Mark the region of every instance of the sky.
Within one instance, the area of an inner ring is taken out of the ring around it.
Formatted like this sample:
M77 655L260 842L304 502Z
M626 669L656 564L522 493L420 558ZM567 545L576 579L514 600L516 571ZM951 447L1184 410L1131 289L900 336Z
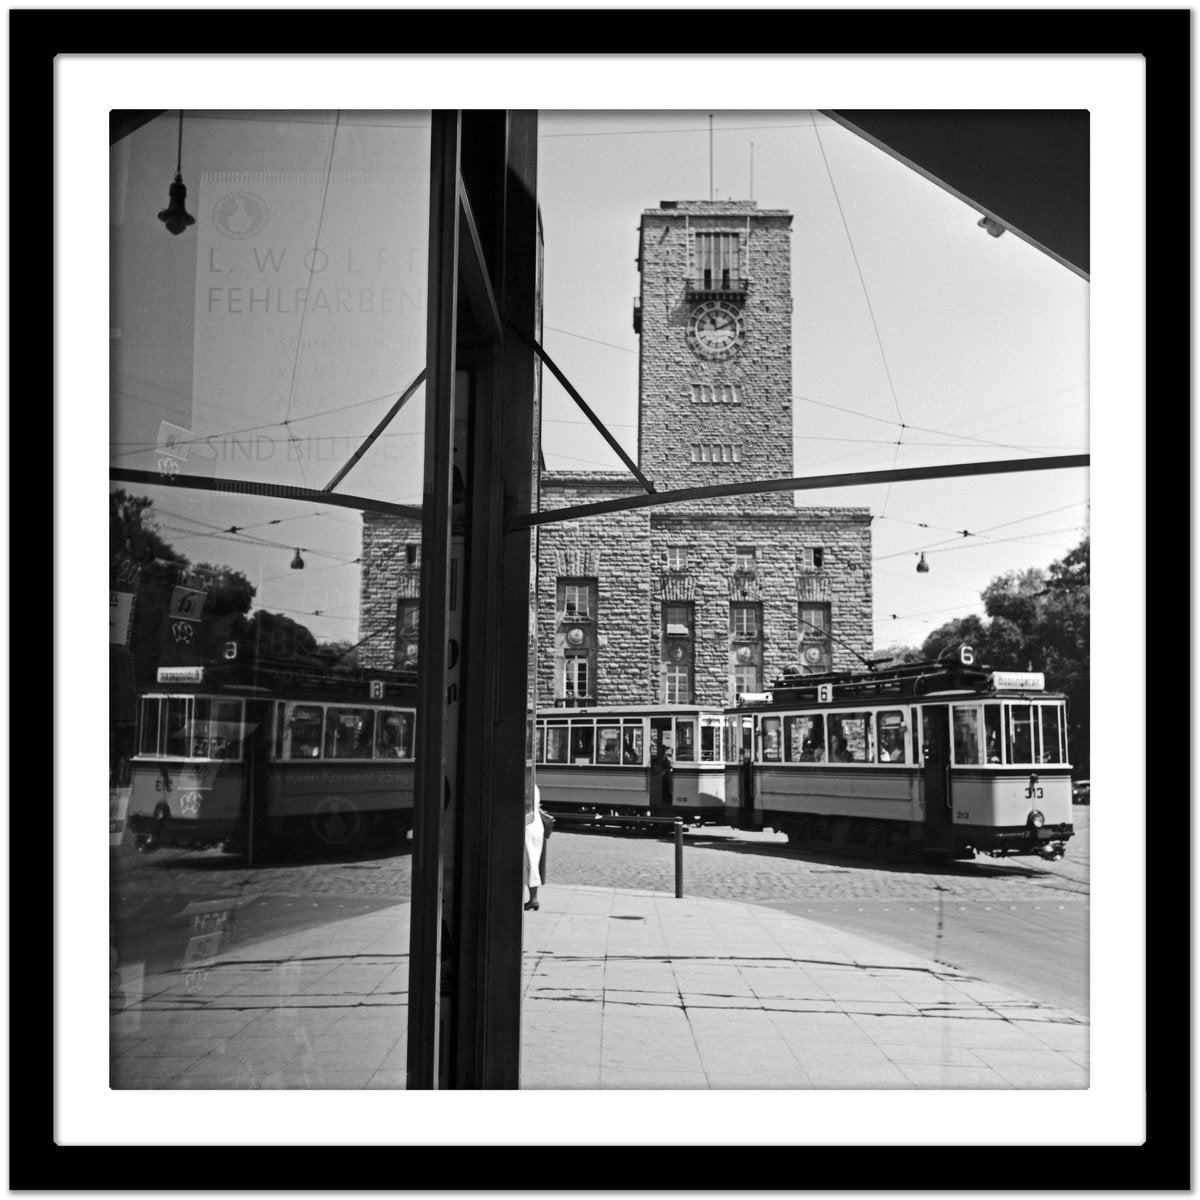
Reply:
M543 111L539 129L539 199L545 231L544 336L546 350L635 459L638 339L632 327L639 214L667 199L740 198L792 213L794 474L805 475L1088 452L1088 282L1013 234L990 238L970 206L816 111ZM424 348L424 244L428 127L427 113L199 111L170 112L134 134L113 152L113 464L323 487L422 368ZM1076 470L798 492L798 504L865 506L873 515L875 648L918 643L947 619L983 611L979 594L996 575L1050 564L1080 542L1088 526L1088 472ZM358 517L352 511L151 488L163 536L191 559L234 565L259 588L258 604L292 615L325 640L358 640ZM338 490L407 503L419 503L422 388ZM623 469L552 375L544 374L543 452L549 469ZM173 239L156 218L179 153L195 227ZM307 567L289 568L298 547ZM914 570L923 550L930 571Z

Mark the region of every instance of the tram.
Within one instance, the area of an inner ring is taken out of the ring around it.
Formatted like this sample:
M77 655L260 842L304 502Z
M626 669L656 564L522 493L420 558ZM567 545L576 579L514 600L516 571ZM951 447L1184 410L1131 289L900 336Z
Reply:
M412 673L378 670L297 668L262 670L207 667L159 668L157 686L139 695L137 754L131 759L128 822L140 851L166 844L212 847L253 854L287 846L338 849L374 841L389 843L404 840L412 821L416 727L415 686Z
M727 767L726 802L735 828L783 831L792 845L868 850L915 849L955 858L1036 854L1051 860L1061 857L1073 830L1065 696L1046 691L1043 673L992 671L977 666L971 646L960 646L952 659L867 671L781 677L771 692L745 696L727 715L726 745L739 745L741 761Z
M536 722L536 776L543 806L549 813L633 817L681 817L687 824L729 823L726 726L724 710L672 704L541 709Z

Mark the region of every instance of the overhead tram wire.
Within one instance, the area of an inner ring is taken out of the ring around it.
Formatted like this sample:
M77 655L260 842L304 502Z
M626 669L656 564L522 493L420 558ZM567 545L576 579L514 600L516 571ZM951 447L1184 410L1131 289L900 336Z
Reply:
M898 398L890 366L855 244L817 124L813 116L812 126L856 270L874 333L890 394L896 410L899 432L892 464L893 470L897 466L904 433L906 426ZM890 498L891 484L888 483L880 513L885 513Z
M275 421L256 425L206 434L180 440L174 444L182 448L202 445L214 438L224 438L235 437L242 434L261 432L283 427L284 422ZM307 415L302 415L290 420L289 424L320 419L353 409L387 400L393 400L398 393L395 388L386 393ZM138 444L138 448L111 454L111 458L127 457L131 455L145 453L158 445L150 442ZM120 445L125 443L110 443L110 445ZM412 436L406 433L399 436ZM136 401L140 398L130 396ZM157 403L149 401L138 402Z
M331 136L329 155L321 204L312 252L309 256L309 271L305 295L310 293L319 248L332 172L341 113L340 108L336 113ZM304 330L308 309L307 300L300 312L300 321L289 389L286 416L283 424L288 432L289 444L296 444L290 429L290 418L300 357L303 345ZM297 457L302 479L307 488L308 482L302 456Z

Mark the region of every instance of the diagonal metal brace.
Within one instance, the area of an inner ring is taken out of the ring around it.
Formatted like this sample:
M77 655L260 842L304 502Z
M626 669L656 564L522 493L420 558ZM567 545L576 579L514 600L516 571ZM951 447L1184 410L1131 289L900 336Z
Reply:
M646 478L569 381L537 341L514 323L510 321L510 325L518 335L538 356L576 403L581 410L648 493L653 494L657 491L653 484Z
M427 368L423 368L417 376L346 463L338 470L322 491L331 492L358 462L427 376Z

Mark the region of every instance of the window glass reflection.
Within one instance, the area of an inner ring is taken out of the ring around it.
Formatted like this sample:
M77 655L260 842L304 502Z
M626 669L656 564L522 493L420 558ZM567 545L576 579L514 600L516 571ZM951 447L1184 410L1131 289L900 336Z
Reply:
M367 994L402 997L408 968L395 908L409 900L420 605L419 507L422 495L430 121L428 112L209 111L167 112L120 138L111 156L110 468L142 473L137 482L115 478L110 488L110 1080L112 1088L355 1088L404 1086L404 1009L390 1001L371 1006L352 1042L382 1047L369 1066L351 1061L334 1029L346 1009L321 1001L321 977L346 949L333 934L350 910L380 923ZM158 219L180 147L191 224L175 236ZM374 587L388 597L387 620L362 618L368 561L378 567ZM386 522L336 496L411 506L416 516ZM252 485L254 493L177 486L183 482ZM297 489L331 497L330 502L295 499Z

